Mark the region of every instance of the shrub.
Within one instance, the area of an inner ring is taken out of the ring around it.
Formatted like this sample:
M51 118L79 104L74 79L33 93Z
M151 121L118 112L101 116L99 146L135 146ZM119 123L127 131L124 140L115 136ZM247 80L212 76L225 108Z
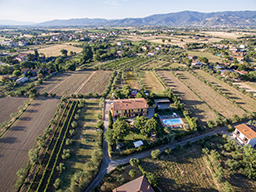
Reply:
M71 124L72 127L75 128L77 127L77 122L75 121L74 120Z
M167 154L171 154L171 150L172 152L171 148L167 148L163 151Z
M54 183L53 186L56 188L54 189L58 189L60 186L61 182L60 178L57 178Z
M158 149L154 150L151 151L151 157L154 159L160 158L159 157L161 153L162 152Z
M129 161L130 165L134 167L137 167L139 164L139 160L135 158L131 158Z
M133 179L136 175L136 170L132 169L129 171L129 174Z

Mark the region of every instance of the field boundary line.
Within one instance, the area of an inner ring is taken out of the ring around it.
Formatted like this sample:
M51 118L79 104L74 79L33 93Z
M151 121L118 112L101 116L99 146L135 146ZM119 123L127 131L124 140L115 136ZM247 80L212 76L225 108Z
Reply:
M76 94L80 92L81 90L85 85L86 84L87 84L90 79L94 76L97 71L95 71L87 78L88 79L81 84L83 85L80 85L76 91L74 93Z
M47 92L50 93L56 89L66 81L73 76L71 74L70 76L66 78L66 79L62 81L54 87L49 91Z

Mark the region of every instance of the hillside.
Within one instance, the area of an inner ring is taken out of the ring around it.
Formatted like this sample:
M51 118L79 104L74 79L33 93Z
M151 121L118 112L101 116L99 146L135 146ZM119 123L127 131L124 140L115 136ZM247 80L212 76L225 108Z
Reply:
M243 27L248 26L252 27L256 25L256 11L233 11L221 12L205 13L190 11L185 11L181 12L164 14L157 14L142 18L129 18L113 20L101 19L94 19L86 18L63 20L56 20L48 21L38 24L38 26L79 26L83 25L90 26L153 26L188 27L194 26L207 27Z

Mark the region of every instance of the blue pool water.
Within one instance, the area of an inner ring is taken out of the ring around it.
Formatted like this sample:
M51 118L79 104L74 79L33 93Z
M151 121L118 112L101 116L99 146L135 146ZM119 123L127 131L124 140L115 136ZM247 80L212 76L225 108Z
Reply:
M183 122L181 118L176 118L174 119L165 119L164 118L163 123L168 126L172 125L183 124Z

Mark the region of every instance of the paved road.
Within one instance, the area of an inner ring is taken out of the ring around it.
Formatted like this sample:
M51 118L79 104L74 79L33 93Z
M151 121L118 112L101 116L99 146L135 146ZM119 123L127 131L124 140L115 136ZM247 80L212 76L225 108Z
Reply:
M162 153L167 147L173 149L178 145L184 146L186 143L190 141L191 143L201 139L207 136L211 136L215 134L216 133L223 133L228 135L232 135L226 131L229 129L227 127L223 127L214 130L211 132L206 133L186 140L173 144L169 144L157 147L157 148L133 155L123 158L124 159L114 160L110 159L109 155L108 154L108 146L105 140L103 142L103 152L104 158L102 164L102 165L98 174L94 180L84 192L91 192L102 180L105 174L108 173L116 167L117 165L122 164L128 163L131 158L135 158L140 159L148 157L151 155L151 151L159 148ZM110 102L106 101L105 112L106 116L104 122L105 128L107 128L108 124L108 114L109 106Z

